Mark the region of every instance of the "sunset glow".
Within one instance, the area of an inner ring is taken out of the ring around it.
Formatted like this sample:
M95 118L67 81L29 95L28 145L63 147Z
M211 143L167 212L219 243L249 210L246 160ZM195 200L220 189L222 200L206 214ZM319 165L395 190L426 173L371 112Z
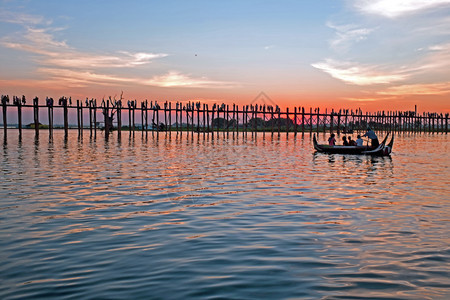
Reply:
M0 78L0 93L39 98L69 96L80 99L105 97L123 94L126 99L169 101L202 101L207 103L250 104L262 91L282 107L362 108L366 110L411 110L417 105L421 111L450 112L450 0L405 0L296 1L261 1L134 1L130 2L116 1L101 2L83 1L0 1L0 60L2 67Z

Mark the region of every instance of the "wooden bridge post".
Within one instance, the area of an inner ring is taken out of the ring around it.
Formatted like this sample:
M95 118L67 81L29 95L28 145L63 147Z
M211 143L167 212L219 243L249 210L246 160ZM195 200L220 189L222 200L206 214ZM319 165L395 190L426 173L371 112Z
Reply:
M140 110L141 114L141 136L143 136L145 129L145 104L142 100L141 102Z
M340 135L341 117L341 110L339 110L337 117L338 118L337 127L337 135Z
M233 138L236 133L237 137L238 137L239 124L238 126L238 117L237 112L238 106L234 104L233 105L233 118L234 122L233 127Z
M105 138L107 139L109 136L109 119L108 121L109 110L107 107L105 100L106 99L102 99L101 105L101 109L103 117L104 122Z
M239 107L240 106L236 105L236 137L239 137L238 132L239 134Z
M80 100L77 100L77 124L78 134L80 137L81 133L82 124L81 115L80 104Z
M271 106L269 108L271 119L270 118L271 128L271 135L273 138L274 132L274 126L275 122L274 115L274 108L275 107Z
M194 106L193 107L194 111L196 111L197 117L197 127L195 129L196 132L199 133L200 133L201 122L200 121L200 102L196 102ZM195 112L194 113L195 115Z
M95 100L94 98L92 103L93 105L93 115L94 131L94 137L96 137L97 131L97 102L96 98Z
M130 136L131 136L132 132L132 116L131 103L129 99L127 103L128 111L128 124Z
M217 105L217 125L216 129L217 137L219 137L220 123L219 124L220 114L220 107L221 106Z
M206 121L206 132L210 133L210 120L209 109L209 105L207 104L205 104Z
M19 135L19 139L23 138L22 137L22 105L26 103L25 96L22 96L22 99L18 97L16 97L16 102L18 110L18 119Z
M203 103L202 113L203 125L203 130L202 130L205 135L205 133L207 128L206 119L206 105L207 104Z
M349 131L348 126L348 109L345 109L345 119L344 128L346 132L347 133L348 133L348 129Z
M310 135L312 135L313 128L312 111L312 107L310 107L309 116L309 126L310 124L309 129Z
M302 107L302 113L301 111L302 119L302 124L301 128L302 132L302 136L304 135L305 129L305 109L306 108Z
M334 110L333 108L330 114L330 133L333 133L334 121Z
M33 112L34 118L35 132L35 136L38 137L39 135L39 101L38 97L35 97L33 100Z
M68 100L66 97L62 97L59 99L59 103L61 106L61 104L63 105L63 109L64 125L64 133L67 138L68 132Z
M168 121L169 125L168 128L170 134L172 130L172 113L171 102L169 102L168 105ZM167 128L167 125L166 126Z
M116 104L117 122L118 137L120 138L121 137L122 127L122 112L121 114L122 108L122 99L118 100Z
M431 129L431 133L434 134L435 130L434 115L434 113L430 113L430 119Z
M187 103L186 102L185 108L184 106L183 110L185 114L186 120L186 131L188 135L189 133L189 105L191 104Z
M445 134L448 134L448 125L449 113L446 113L445 116Z
M319 135L320 118L320 109L318 106L317 111L317 122L316 127L317 135Z
M290 120L289 113L289 109L287 106L286 111L286 134L288 135L290 127Z
M86 105L90 106L89 107L89 122L90 136L92 136L92 129L93 131L92 122L92 100L88 100L88 98L86 98Z
M297 136L297 128L298 124L297 121L298 123L297 116L297 108L295 105L294 110L294 136Z
M278 128L278 137L280 137L281 133L281 110L277 105L276 108L277 106L277 110L278 116L277 114L278 120L277 118Z
M53 135L53 108L54 102L53 98L46 98L46 104L48 108L48 113L49 131L49 137L51 138Z
M390 115L390 111L387 111L385 115L385 131L387 132L391 132L391 128Z
M160 109L159 103L158 105L156 101L155 101L156 117L156 124L158 134L160 130L159 121L159 107Z
M243 137L245 137L245 133L247 129L247 112L248 106L244 105L243 106L242 110L243 114Z
M415 116L415 125L416 131L417 133L421 133L421 126L420 113L419 115L416 111Z
M7 103L9 103L9 96L7 95L2 95L1 97L3 116L3 126L4 136L6 139L7 133Z
M135 99L135 100L130 102L132 102L132 123L133 137L134 135L136 130L135 115L135 111L137 107L137 100Z
M167 132L168 130L168 125L167 127L168 122L167 113L168 107L168 103L169 102L165 101L164 106L164 131Z
M18 119L19 135L19 139L23 138L22 137L22 102L20 98L18 97L17 96L18 115ZM25 96L23 96L23 100L25 101Z
M229 127L230 123L229 116L229 105L226 105L226 128L227 138L229 135Z
M215 103L212 107L211 114L211 132L213 136L214 134L214 124L215 124L214 120L215 110L216 105Z
M149 127L148 117L149 105L148 101L146 98L145 105L145 125L146 133L148 133Z
M179 130L178 121L178 115L179 107L179 103L177 100L175 108L175 123L176 129L177 135Z
M255 107L254 105L250 105L251 115L251 119L250 117L249 122L251 122L251 128L250 128L252 133L252 137L254 137L256 133L256 129L255 127L256 123L255 116Z

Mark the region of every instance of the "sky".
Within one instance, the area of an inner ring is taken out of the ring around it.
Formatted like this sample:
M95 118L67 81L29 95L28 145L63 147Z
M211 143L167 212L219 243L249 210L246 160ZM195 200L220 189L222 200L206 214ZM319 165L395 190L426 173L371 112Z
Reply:
M23 95L30 99L38 95L43 103L46 96L57 98L65 96L75 99L119 97L122 92L125 99L157 101L200 101L204 103L251 104L277 104L281 107L318 107L330 109L361 109L365 111L394 110L414 110L416 105L419 111L450 112L450 0L330 0L266 1L262 0L218 1L116 1L82 0L10 1L0 0L0 94ZM268 98L258 97L263 92Z

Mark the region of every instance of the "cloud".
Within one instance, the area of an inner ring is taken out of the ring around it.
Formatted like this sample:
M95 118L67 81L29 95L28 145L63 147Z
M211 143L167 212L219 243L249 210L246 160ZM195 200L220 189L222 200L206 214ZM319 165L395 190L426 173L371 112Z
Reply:
M379 91L378 94L383 95L398 95L396 96L405 95L439 95L450 94L450 81L442 83L422 84L417 84L403 85L390 87L383 91Z
M53 67L76 68L113 68L134 67L150 63L155 59L166 57L169 54L159 53L135 52L120 51L114 54L97 54L80 51L67 45L65 41L56 41L52 33L62 29L46 28L40 28L26 27L26 33L21 37L17 38L5 38L1 40L1 44L5 47L41 55L38 59L39 64Z
M312 66L329 74L334 78L338 79L350 84L361 85L388 84L393 82L405 80L408 76L408 75L401 72L385 71L379 66L373 65L375 66L366 65L350 62L341 62L331 59L327 59L323 62L312 64Z
M210 80L204 77L198 78L194 78L176 71L171 71L166 74L160 76L156 76L151 79L143 82L146 84L154 86L165 87L194 87L198 88L217 87L231 87L237 84L230 82L216 81Z
M428 48L430 52L418 63L419 67L418 68L420 71L425 72L430 75L433 73L441 73L449 79L450 79L450 72L449 74L450 66L450 43L439 44L433 45Z
M356 25L352 24L346 25L335 25L329 21L326 25L330 28L336 30L336 37L330 41L330 46L335 50L347 50L353 43L365 40L370 33L373 32L373 29L361 28Z
M22 25L26 31L1 39L0 44L8 48L36 54L35 62L38 66L37 71L41 76L40 85L38 80L31 81L37 86L51 86L51 82L60 87L78 88L93 85L115 85L120 84L165 87L186 87L190 88L227 87L235 86L234 83L211 80L205 77L196 77L176 71L171 71L162 75L157 75L150 78L134 77L123 74L106 74L102 69L135 68L149 64L156 59L167 57L166 53L137 52L121 51L100 54L81 51L68 45L66 41L60 41L55 38L55 33L63 30L62 28L48 27L52 23L40 17L28 15L15 15L11 13L2 12L0 16L4 17L3 21ZM8 80L9 84L21 86L19 81Z
M45 20L42 16L38 16L21 13L14 13L9 11L1 10L0 13L0 18L2 22L17 24L26 25L50 25L52 22L48 20Z
M225 88L235 86L237 84L231 82L213 81L206 78L197 78L175 71L171 71L166 74L155 76L149 79L138 77L124 77L113 75L104 74L92 71L82 70L75 70L56 68L39 68L38 72L48 78L62 86L74 88L79 88L91 85L113 86L118 84L127 85L131 85L135 84L147 86L164 87L182 87L197 88L220 87Z
M134 79L129 78L125 78L117 76L97 73L92 71L84 70L75 70L56 68L39 68L37 71L41 74L54 81L57 82L61 85L73 88L78 87L78 88L85 87L89 85L115 85L119 83L125 84L134 82Z
M43 64L54 66L73 68L113 68L134 67L150 63L153 60L159 58L166 57L168 54L140 53L142 52L137 53L119 52L116 54L103 54L99 55L74 51L67 51L62 55L59 53L51 53L44 59Z
M394 18L407 14L416 13L420 11L442 7L446 6L448 7L450 3L450 0L357 0L354 4L356 8L366 13L380 15L385 17Z
M376 102L382 100L392 100L397 98L395 97L345 97L347 98L342 98L342 99L353 102L360 102L364 103L371 102Z

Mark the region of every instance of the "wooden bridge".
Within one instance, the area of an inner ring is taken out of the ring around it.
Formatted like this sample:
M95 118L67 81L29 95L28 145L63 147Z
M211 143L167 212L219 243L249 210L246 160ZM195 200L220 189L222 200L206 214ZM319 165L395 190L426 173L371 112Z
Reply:
M96 99L77 100L73 102L71 98L61 97L56 104L52 98L46 98L45 104L40 104L37 97L32 100L32 104L28 104L24 96L20 97L13 96L10 102L10 97L6 95L1 97L4 136L7 137L8 125L7 118L8 114L17 114L18 123L17 127L20 137L24 128L34 129L37 137L42 130L47 130L51 137L54 129L63 129L67 135L69 128L76 128L81 135L84 130L89 130L92 135L96 135L98 130L104 130L106 137L114 129L120 137L122 131L129 131L133 134L137 131L147 132L208 133L220 132L245 135L249 132L270 132L271 134L285 132L303 133L308 132L325 132L348 133L365 131L369 125L375 131L431 133L448 133L449 114L425 112L419 115L416 111L381 111L373 113L364 112L360 109L354 110L342 109L338 111L298 107L282 110L278 106L264 105L245 105L240 107L237 105L215 104L211 106L200 102L165 102L160 104L156 101L143 101L138 104L136 100L127 101L108 99L97 103ZM24 126L22 121L24 110L32 110L34 123ZM63 113L63 123L60 127L54 124L54 113ZM47 124L40 124L40 110L46 110ZM68 111L76 111L76 125L69 126L69 114L74 119L75 114ZM127 124L123 123L123 116L127 116ZM89 116L86 124L84 115ZM136 122L136 115L139 123Z

